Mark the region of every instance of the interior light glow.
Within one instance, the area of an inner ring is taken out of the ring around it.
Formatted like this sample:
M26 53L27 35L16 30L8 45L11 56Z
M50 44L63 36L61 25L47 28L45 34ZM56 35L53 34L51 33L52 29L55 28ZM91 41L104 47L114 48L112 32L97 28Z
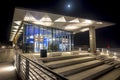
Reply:
M68 22L72 22L79 23L80 22L78 18L74 19Z
M66 22L65 18L63 17L65 16L63 16L59 18L54 21L55 22Z
M17 23L15 24L20 25L22 21L14 21L14 23Z
M90 29L88 28L84 28L79 31L83 32L88 31Z
M35 37L32 35L29 37L33 39Z

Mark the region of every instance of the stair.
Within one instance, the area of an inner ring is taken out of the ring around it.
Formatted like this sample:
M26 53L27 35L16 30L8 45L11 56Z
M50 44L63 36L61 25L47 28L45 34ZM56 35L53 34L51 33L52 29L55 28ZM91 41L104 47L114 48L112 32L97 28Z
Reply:
M104 74L114 68L114 66L113 65L103 64L103 65L90 69L84 71L79 73L67 76L68 79L71 80L92 80L101 75Z
M95 57L84 57L80 58L77 58L64 60L56 61L51 62L47 63L45 63L46 66L52 69L53 69L66 66L71 65L78 64L76 63L81 63L93 60L95 60Z
M86 62L73 65L66 66L61 68L54 69L52 70L59 74L66 76L74 74L78 72L79 72L92 68L103 64L104 63L98 60L94 60L92 61Z

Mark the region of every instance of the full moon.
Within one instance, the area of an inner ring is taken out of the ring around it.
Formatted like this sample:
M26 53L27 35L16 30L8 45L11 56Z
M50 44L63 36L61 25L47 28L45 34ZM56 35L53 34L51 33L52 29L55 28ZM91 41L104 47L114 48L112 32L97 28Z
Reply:
M70 8L71 6L72 5L68 4L67 7Z

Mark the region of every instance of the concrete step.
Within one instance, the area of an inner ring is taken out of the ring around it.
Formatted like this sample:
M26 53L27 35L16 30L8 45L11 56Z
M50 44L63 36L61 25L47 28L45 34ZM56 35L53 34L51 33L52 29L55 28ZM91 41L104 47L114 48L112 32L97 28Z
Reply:
M113 70L107 73L102 76L101 76L95 80L117 80L120 76L120 69L113 69Z
M66 56L62 56L54 57L50 57L38 59L39 60L41 60L46 63L49 62L62 60L71 59L76 58L89 56L89 54L79 54L81 55L76 55Z
M67 76L68 79L71 80L93 80L97 77L102 76L100 75L104 74L109 71L113 69L115 67L113 65L103 64L103 65L90 69L79 73Z
M87 62L88 61L95 60L95 57L83 57L81 58L69 59L65 60L55 61L47 63L45 65L50 68L53 69L66 66L75 64L80 63Z
M92 68L103 64L104 63L98 60L93 60L95 61L91 61L83 63L73 65L67 66L60 68L59 68L52 70L59 74L66 76L74 74L78 72L79 72Z

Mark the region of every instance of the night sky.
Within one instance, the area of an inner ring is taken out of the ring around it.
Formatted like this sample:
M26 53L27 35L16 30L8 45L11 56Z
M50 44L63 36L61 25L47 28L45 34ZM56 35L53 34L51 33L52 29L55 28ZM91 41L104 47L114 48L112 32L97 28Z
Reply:
M14 11L14 8L17 7L28 8L36 10L41 11L49 12L59 14L71 16L85 18L97 20L100 20L112 22L116 24L116 25L104 28L103 28L96 30L96 39L97 47L107 47L107 45L110 45L112 47L120 47L120 25L119 21L120 21L119 7L120 7L117 0L5 0L1 2L0 3L0 16L1 20L0 25L0 42L3 43L9 43L9 37L12 20ZM74 36L75 42L75 46L89 45L89 32L85 32L83 33L79 33ZM71 8L68 9L67 6L67 4L71 4Z

